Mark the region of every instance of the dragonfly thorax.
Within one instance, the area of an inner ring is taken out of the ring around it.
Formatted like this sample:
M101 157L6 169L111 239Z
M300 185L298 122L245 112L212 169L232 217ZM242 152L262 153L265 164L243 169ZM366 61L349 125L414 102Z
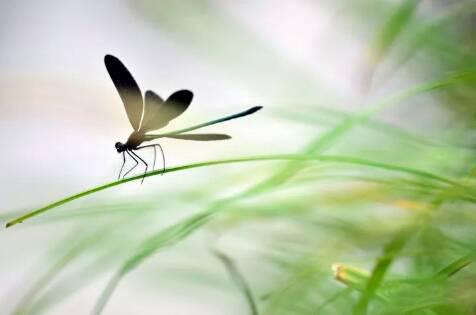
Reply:
M145 141L145 136L143 132L138 131L134 131L129 137L125 145L128 149L135 149L141 144Z
M137 147L145 141L145 137L144 133L138 131L134 131L129 137L126 143L118 142L115 143L115 147L118 153L121 153L128 150L133 150L137 149Z

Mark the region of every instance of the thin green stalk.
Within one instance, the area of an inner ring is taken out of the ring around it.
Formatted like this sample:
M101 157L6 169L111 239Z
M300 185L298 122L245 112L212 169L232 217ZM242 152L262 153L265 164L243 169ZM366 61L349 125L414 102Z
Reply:
M400 36L408 28L406 27L415 17L415 15L421 0L406 0L401 3L399 7L394 10L393 13L382 27L373 43L371 43L367 56L365 73L366 75L364 83L369 90L372 79L379 65L389 53L392 47Z
M93 315L97 315L101 313L121 279L140 264L144 260L161 248L172 246L189 235L196 230L211 220L211 219L215 213L211 208L210 210L193 216L177 223L153 235L144 241L137 251L132 254L127 260L123 262L121 266L108 283L106 287L102 292L95 305L91 313Z
M404 229L397 234L391 241L384 246L383 254L379 258L370 276L354 310L354 315L361 315L366 313L368 304L372 296L377 290L377 289L381 284L389 268L398 254L406 244L409 238L413 237L413 232L408 229Z
M290 110L283 107L276 110L272 113L279 118L293 121L297 121L301 123L323 126L326 125L334 124L336 120L348 119L356 115L356 114L343 111L327 106L318 106L304 105L303 103L303 111L299 112ZM452 145L439 139L435 139L427 138L423 136L401 128L395 125L376 119L369 119L362 124L361 126L370 130L388 135L388 136L397 138L398 140L410 143L416 145L431 147L435 147L458 150L475 151L475 149L461 145Z
M77 256L81 254L84 249L90 245L93 240L96 242L107 235L102 228L100 231L87 235L76 243L73 242L78 239L79 231L74 231L71 237L65 241L73 245L44 273L36 280L25 294L21 298L12 312L11 315L20 315L27 314L27 311L31 309L30 305L38 293L43 289L72 261L77 258ZM62 245L65 240L64 239L61 242Z
M315 315L319 315L325 308L335 302L339 299L343 297L347 297L348 296L352 293L353 289L348 287L338 292L337 292L328 298L322 303L318 306L315 312Z
M249 306L251 315L257 315L259 314L257 305L253 296L251 289L247 283L245 279L232 259L220 251L215 249L213 253L223 264L227 270L233 280L241 291L242 291Z
M450 277L452 276L473 262L475 259L474 255L466 255L456 260L444 268L440 270L436 276L434 277Z
M195 163L174 167L168 168L163 171L159 170L147 173L145 177L149 177L159 175L163 173L168 173L190 169L216 165L249 162L286 160L291 161L313 161L341 163L358 165L405 173L433 180L461 188L465 187L453 180L421 170L357 158L344 156L338 156L324 155L320 156L292 154L277 155L270 155L246 157L240 158L219 160ZM6 227L10 227L52 209L71 202L75 200L92 194L104 190L133 181L140 180L144 177L142 175L132 177L108 183L70 196L40 208L30 212L24 215L12 220L6 224Z

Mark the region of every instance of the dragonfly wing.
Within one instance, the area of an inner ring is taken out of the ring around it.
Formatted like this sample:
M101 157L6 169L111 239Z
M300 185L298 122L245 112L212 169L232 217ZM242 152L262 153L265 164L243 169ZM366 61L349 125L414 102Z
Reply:
M142 124L141 130L144 132L155 130L165 127L170 121L183 113L189 106L193 98L193 93L188 90L179 90L171 95L165 102L152 91L147 91L145 98L145 113L144 117L147 121Z
M163 137L178 139L184 140L203 141L209 141L224 140L231 139L231 136L224 134L180 134L176 135L168 135Z
M192 101L193 97L193 93L188 90L179 90L170 95L164 104L164 106L161 111L161 116L168 121L172 120L183 113L189 106Z
M121 98L126 110L130 122L134 130L138 130L141 122L143 107L143 101L141 92L139 87L131 74L121 61L117 58L111 55L106 55L104 59L105 65L108 72Z
M145 94L144 113L141 126L140 128L144 133L149 131L154 130L161 128L166 125L166 123L161 125L159 124L160 118L160 111L162 106L164 102L162 98L152 91L148 90Z

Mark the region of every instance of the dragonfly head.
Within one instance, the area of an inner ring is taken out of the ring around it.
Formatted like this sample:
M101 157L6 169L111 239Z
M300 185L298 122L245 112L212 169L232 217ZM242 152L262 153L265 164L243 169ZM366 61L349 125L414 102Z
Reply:
M115 147L118 153L120 153L126 150L125 146L124 144L120 142L116 142L115 145Z

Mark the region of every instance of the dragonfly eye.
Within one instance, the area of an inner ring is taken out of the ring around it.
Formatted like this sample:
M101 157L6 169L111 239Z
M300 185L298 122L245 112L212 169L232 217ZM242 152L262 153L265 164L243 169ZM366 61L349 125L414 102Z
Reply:
M124 145L120 142L116 142L115 145L115 147L118 153L122 152L123 150Z

